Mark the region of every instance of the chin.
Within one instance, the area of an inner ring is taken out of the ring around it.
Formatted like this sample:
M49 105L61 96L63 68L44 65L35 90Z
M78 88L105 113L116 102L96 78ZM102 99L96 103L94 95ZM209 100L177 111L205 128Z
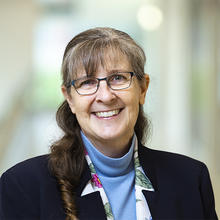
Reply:
M113 131L109 131L107 132L102 132L101 135L99 133L100 138L107 141L116 141L114 140L119 141L124 139L128 139L127 138L125 138L129 136L122 133L116 133Z

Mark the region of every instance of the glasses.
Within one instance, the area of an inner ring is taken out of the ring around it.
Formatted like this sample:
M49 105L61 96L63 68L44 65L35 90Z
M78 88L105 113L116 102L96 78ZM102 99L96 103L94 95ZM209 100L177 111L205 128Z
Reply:
M122 90L130 87L132 80L132 78L135 74L132 72L119 72L115 73L103 78L97 78L92 76L79 78L80 79L73 80L71 81L71 85L75 88L78 94L83 95L91 95L97 92L98 89L100 84L100 81L105 80L109 88L110 88L113 90Z

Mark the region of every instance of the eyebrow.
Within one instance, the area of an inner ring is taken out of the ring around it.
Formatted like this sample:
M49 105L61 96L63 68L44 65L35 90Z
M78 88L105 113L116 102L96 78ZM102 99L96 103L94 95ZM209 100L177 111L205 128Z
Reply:
M111 70L106 72L106 74L110 75L115 73L122 72L132 72L130 70L120 69L113 69ZM75 80L87 78L90 77L88 78L92 77L96 78L95 74L96 76L96 73L92 74L87 76L88 75L85 75L80 77L75 79Z
M111 74L119 72L128 72L128 70L122 69L113 69L113 70L106 72L110 74Z

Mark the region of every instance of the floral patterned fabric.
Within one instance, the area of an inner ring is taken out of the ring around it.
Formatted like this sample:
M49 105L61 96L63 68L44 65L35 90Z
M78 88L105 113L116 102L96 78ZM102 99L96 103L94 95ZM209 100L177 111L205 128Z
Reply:
M136 210L137 220L152 220L151 214L145 198L142 192L142 190L154 191L153 187L150 181L146 175L145 174L140 164L138 156L138 143L136 138L135 142L134 155L135 178L135 186L136 206ZM101 182L97 174L94 166L87 152L86 151L85 156L91 172L92 179L88 182L81 195L82 196L99 190L105 210L107 218L107 220L114 220L114 217L112 212L111 207Z

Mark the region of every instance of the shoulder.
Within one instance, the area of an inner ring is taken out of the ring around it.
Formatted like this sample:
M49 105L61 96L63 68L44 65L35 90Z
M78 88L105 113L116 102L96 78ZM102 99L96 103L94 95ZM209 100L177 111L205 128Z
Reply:
M0 181L0 220L1 218L1 214L5 216L4 219L40 219L40 215L47 215L44 219L48 219L48 216L52 217L53 209L54 205L58 210L60 207L60 201L59 192L57 186L57 182L55 178L51 175L48 167L48 163L49 155L44 155L29 159L17 164L2 174Z
M192 181L197 184L205 179L209 179L209 173L207 168L205 164L200 161L184 155L163 151L151 149L143 146L139 146L139 156L141 164L147 173L156 179L155 175L159 175L159 178L168 179L175 182L179 180L186 182L190 182Z
M150 149L143 146L139 146L139 156L141 165L145 173L151 181L155 189L159 188L164 192L168 191L169 192L179 193L183 196L187 190L190 194L195 194L195 192L200 193L203 195L210 195L213 199L212 187L209 172L206 166L203 162L199 161L184 155L173 153L157 150Z
M25 198L24 200L30 201L34 199L34 201L38 201L40 194L44 191L48 191L48 187L52 187L52 188L56 187L56 181L54 177L50 173L48 167L48 163L49 155L44 155L29 159L19 163L12 167L2 174L0 181L0 197L4 198L5 200L9 198L13 198L14 202L16 200L20 201L21 198Z
M19 173L19 174L28 172L39 171L44 168L47 167L49 156L50 155L43 155L35 157L34 157L23 161L18 163L10 168L4 173L8 173L13 174Z
M185 216L196 216L197 218L203 213L205 219L217 219L215 211L215 205L214 198L211 181L208 170L206 166L203 162L196 160L190 157L175 153L167 152L158 150L150 149L139 144L139 156L140 162L145 173L150 180L157 194L155 195L160 196L161 208L165 203L167 206L174 207L182 207L185 211L182 212L187 214ZM188 199L190 194L190 200Z
M139 151L141 155L139 156L142 157L143 155L143 159L145 158L151 161L152 163L157 164L164 167L170 167L175 168L174 165L179 166L184 166L185 168L194 166L202 168L202 167L207 166L202 162L200 161L185 155L164 151L151 149L142 145L140 147L140 151Z
M48 163L49 155L41 155L43 156L39 156L32 158L28 159L17 164L12 167L2 174L0 184L3 182L15 182L24 184L27 183L30 185L33 184L37 184L35 183L43 180L41 179L45 179L50 177L50 173L48 167Z

